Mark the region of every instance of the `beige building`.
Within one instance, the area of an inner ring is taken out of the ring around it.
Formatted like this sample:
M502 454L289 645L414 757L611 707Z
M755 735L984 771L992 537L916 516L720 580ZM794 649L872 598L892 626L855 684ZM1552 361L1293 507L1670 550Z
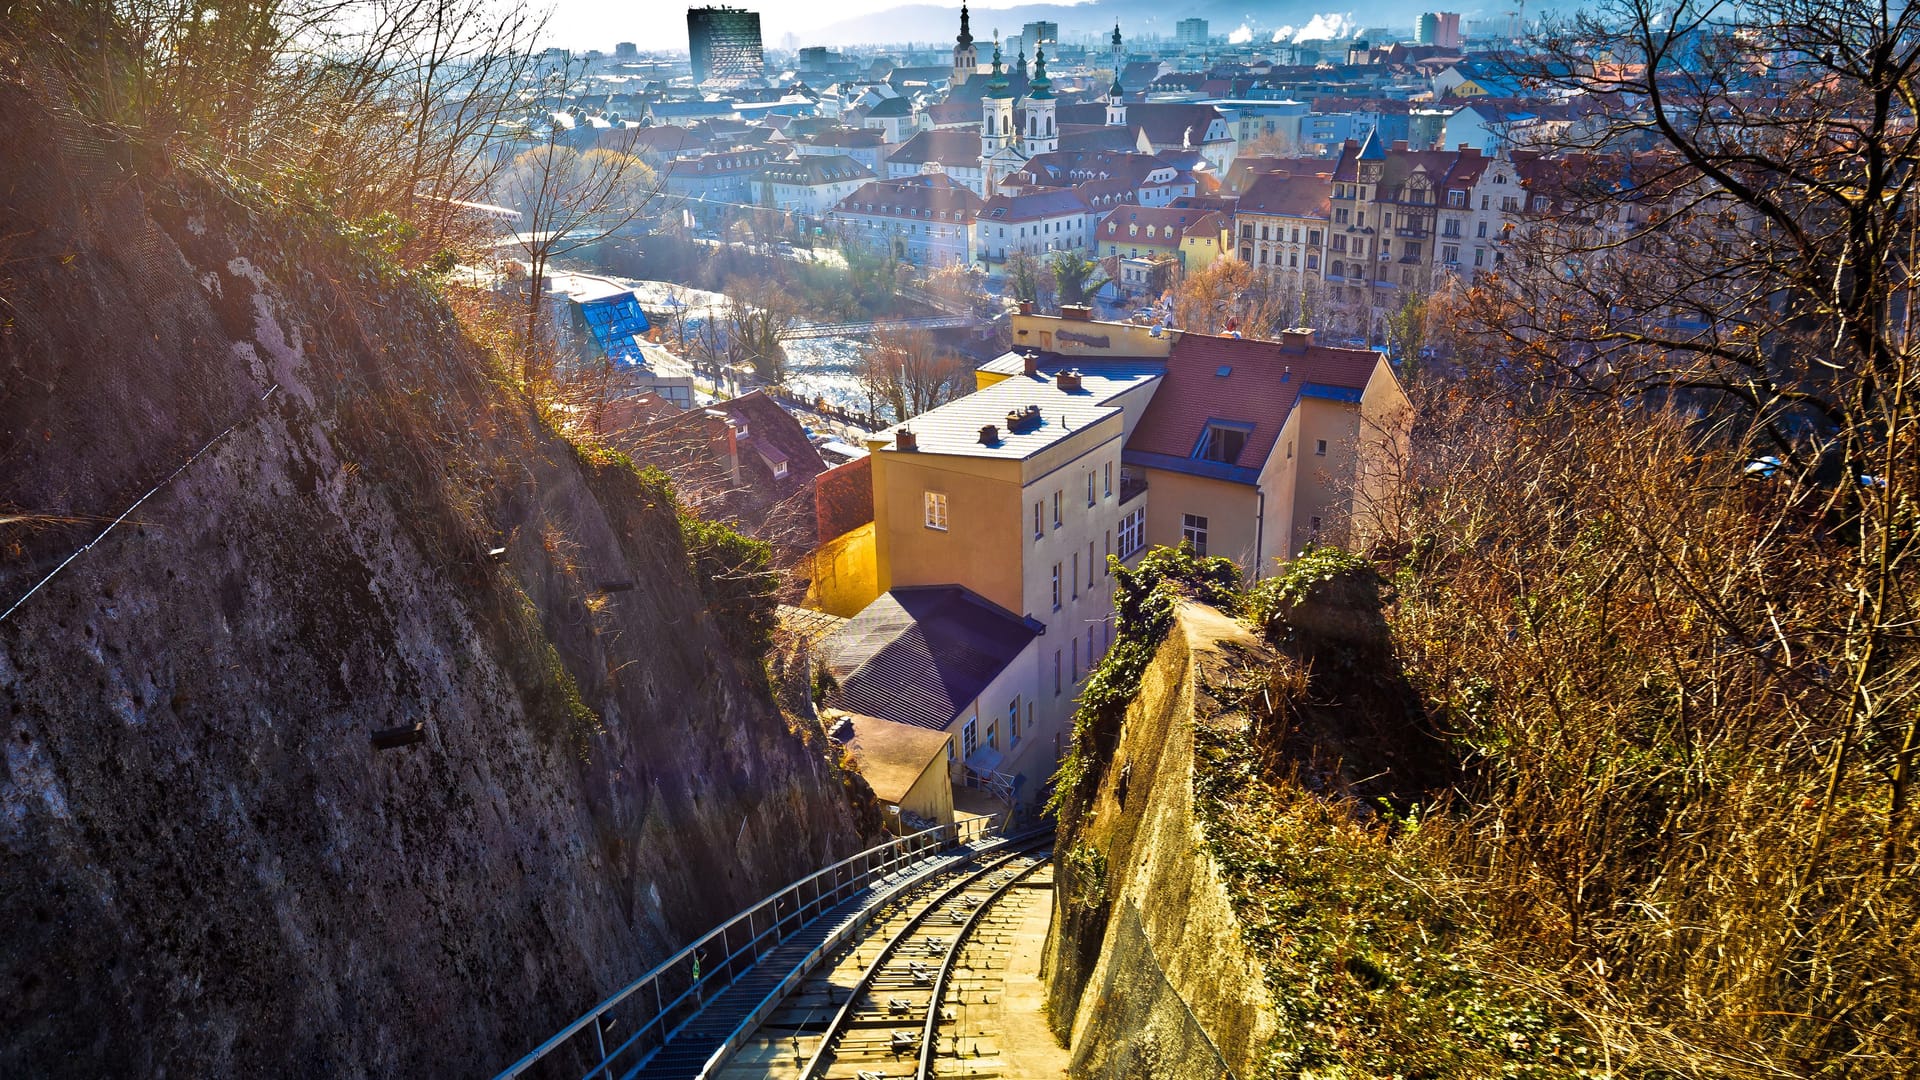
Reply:
M829 697L830 706L954 736L947 761L951 781L992 789L1012 803L1018 793L1020 773L1034 758L1035 692L1033 682L1041 624L1021 617L960 585L947 584L927 587L903 587L886 592L819 641L818 658L838 684Z
M935 825L951 825L954 820L953 788L947 766L952 757L952 733L855 713L826 718L830 731L846 748L881 803L887 829L899 835Z
M1148 546L1191 542L1204 553L1231 557L1256 579L1312 541L1355 542L1354 506L1385 490L1404 451L1407 400L1384 358L1373 351L1322 347L1306 329L1274 342L1190 334L1146 326L1091 321L1081 308L1060 317L1016 315L1013 350L977 370L977 391L870 439L875 601L822 647L842 685L841 707L956 733L956 781L1001 789L1030 808L1067 745L1069 719L1086 676L1112 643L1113 613L1109 555L1130 561Z
M1309 330L1288 331L1280 342L1191 334L1179 335L1168 356L1166 372L1127 443L1124 459L1130 473L1141 475L1152 494L1145 522L1145 541L1150 546L1192 543L1199 552L1232 558L1252 580L1263 577L1314 541L1348 545L1364 539L1351 529L1356 503L1371 504L1390 475L1384 463L1400 461L1409 403L1384 357L1370 350L1324 347Z
M869 445L873 472L877 577L881 591L957 583L1041 628L1020 694L1023 715L981 715L981 741L1003 753L1001 772L1021 779L1023 792L1045 782L1066 745L1067 717L1091 667L1110 645L1113 630L1109 555L1122 553L1122 517L1140 508L1123 498L1121 452L1130 419L1138 416L1160 375L1160 361L1129 356L1075 371L1071 359L1055 353L1046 367L1015 356L1019 370L995 372L992 384L878 436ZM1042 320L1049 342L1075 346L1072 337L1113 342L1104 324Z

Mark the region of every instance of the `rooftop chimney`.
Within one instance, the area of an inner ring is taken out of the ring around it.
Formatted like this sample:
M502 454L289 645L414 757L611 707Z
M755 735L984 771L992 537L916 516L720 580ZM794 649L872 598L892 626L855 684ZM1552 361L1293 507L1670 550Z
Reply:
M1409 144L1407 140L1394 140L1391 145L1391 149L1396 152L1407 152L1409 149Z
M1283 350L1291 352L1303 352L1315 345L1316 329L1309 327L1296 327L1283 330L1281 334L1281 341Z
M1022 315L1031 315L1033 312L1033 302L1029 300L1021 300L1018 304L1018 312Z
M1032 352L1028 352L1023 355L1023 368L1024 374L1030 377L1038 374L1037 354Z
M1089 306L1083 305L1062 305L1060 313L1062 320L1086 322L1091 321L1091 310Z
M903 451L917 451L917 438L914 432L907 428L902 427L896 431L895 441L897 449Z
M995 425L990 424L980 427L979 443L990 446L999 444L999 428Z
M1079 391L1082 387L1081 374L1075 369L1067 369L1057 373L1056 379L1057 387L1063 391Z

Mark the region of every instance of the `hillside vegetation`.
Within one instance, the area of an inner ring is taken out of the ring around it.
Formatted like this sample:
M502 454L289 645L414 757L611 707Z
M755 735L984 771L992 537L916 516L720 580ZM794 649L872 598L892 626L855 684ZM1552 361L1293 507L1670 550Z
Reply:
M1206 860L1227 891L1241 948L1264 972L1268 1037L1256 1069L1268 1076L1906 1076L1920 1032L1920 904L1911 852L1890 848L1888 788L1872 768L1835 771L1835 730L1820 725L1819 650L1824 539L1818 517L1793 522L1773 502L1790 494L1741 476L1740 459L1711 452L1666 415L1548 414L1434 404L1407 544L1378 562L1324 548L1242 596L1224 561L1160 550L1118 577L1122 635L1084 695L1072 756L1057 778L1064 859L1054 1002L1060 1034L1115 936L1114 881L1140 828L1129 786L1188 783ZM1168 676L1152 668L1183 596L1243 615L1277 652L1197 682L1216 709L1194 713L1191 775L1132 776L1135 698ZM1151 1076L1155 1034L1106 1027L1076 1057L1120 1062L1116 1075ZM1726 619L1758 611L1765 631L1744 643L1728 634ZM1462 438L1498 427L1518 431L1514 442ZM1168 887L1185 888L1184 871L1162 867Z

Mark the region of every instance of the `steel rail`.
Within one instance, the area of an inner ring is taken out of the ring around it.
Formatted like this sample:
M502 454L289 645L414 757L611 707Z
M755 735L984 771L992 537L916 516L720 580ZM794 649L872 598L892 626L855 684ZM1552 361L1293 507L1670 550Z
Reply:
M708 989L730 985L772 948L823 916L830 909L868 885L932 857L947 848L987 834L986 828L977 831L957 825L942 825L904 836L850 856L780 888L700 937L602 1001L498 1074L496 1080L515 1078L591 1027L597 1059L584 1078L607 1073L621 1055L634 1051L642 1056L666 1042L698 1014L699 1008L681 1012ZM633 1023L636 1030L610 1051L606 1049L604 1016L631 999L646 1007L644 988L654 989L649 1015ZM679 976L672 980L678 993L669 1000L661 985L669 975L693 967L707 945L721 945L719 962L708 967L705 977ZM735 946L730 935L744 922L745 943ZM765 927L755 924L761 916L767 921Z
M1050 850L1032 864L1001 885L973 911L968 920L956 933L953 945L948 951L934 982L921 1042L920 1054L914 1080L928 1080L933 1076L932 1065L935 1053L940 1007L962 944L989 910L1009 891L1052 859ZM958 1053L958 1038L956 1034L956 1057Z
M884 944L873 962L864 970L842 1005L824 1031L819 1045L800 1074L799 1080L819 1080L828 1058L854 1016L856 1003L862 995L870 993L873 980L887 960L910 935L940 906L991 873L1049 843L1052 839L1048 837L1041 842L1034 842L1006 854L966 876L923 904ZM955 933L942 967L950 964L966 934ZM975 911L975 917L991 903L983 902ZM929 1004L930 1011L937 1008L937 996ZM1033 868L1029 868L1012 880L1017 881ZM1044 859L1034 863L1036 867L1044 863ZM969 919L967 926L971 927L975 920Z

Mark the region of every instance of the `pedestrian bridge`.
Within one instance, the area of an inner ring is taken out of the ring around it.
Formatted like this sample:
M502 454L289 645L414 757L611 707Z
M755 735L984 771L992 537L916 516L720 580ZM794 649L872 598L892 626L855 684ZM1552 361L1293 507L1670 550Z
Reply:
M963 327L977 324L983 321L971 315L949 315L903 319L812 324L801 324L781 333L782 340L793 340L826 337L858 337L871 335L883 326L911 329L929 329Z
M689 1080L710 1076L820 961L859 935L875 912L919 883L1007 843L985 819L974 819L897 838L834 864L789 885L729 919L610 996L497 1075L496 1080L523 1077Z

